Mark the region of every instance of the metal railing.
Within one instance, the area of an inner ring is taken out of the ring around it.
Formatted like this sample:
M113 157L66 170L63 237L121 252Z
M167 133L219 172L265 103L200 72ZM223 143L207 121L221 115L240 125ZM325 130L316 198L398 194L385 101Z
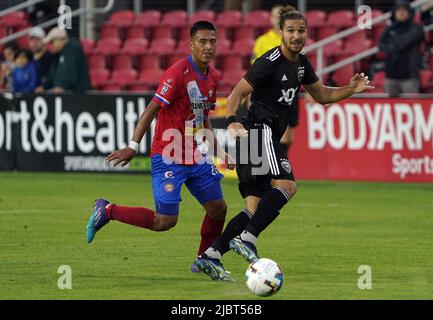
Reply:
M0 45L19 38L28 34L30 30L34 27L38 26L44 28L52 26L57 24L59 20L60 16L55 18L54 18L44 22L38 25L32 26L9 35L1 39L0 40ZM99 8L94 8L90 9L81 7L75 10L68 14L71 18L79 15L94 14L104 14L108 12L112 9L115 0L107 0L107 4L103 7ZM0 16L12 12L10 10L14 9L15 12L17 7L24 8L29 6L47 0L31 0L19 5L12 7L0 12ZM7 13L3 12L7 11ZM27 6L24 5L27 4Z
M321 40L305 47L304 52L309 53L317 51L316 60L317 58L316 72L319 77L323 75L334 71L342 67L378 53L380 49L376 46L359 53L355 55L330 65L325 67L324 64L324 46L346 37L361 30L357 25L340 32L334 35ZM392 12L390 11L372 19L371 26L375 25L388 20L392 16ZM418 0L411 3L412 8L418 8L432 0ZM433 24L428 26L424 27L424 33L433 29Z

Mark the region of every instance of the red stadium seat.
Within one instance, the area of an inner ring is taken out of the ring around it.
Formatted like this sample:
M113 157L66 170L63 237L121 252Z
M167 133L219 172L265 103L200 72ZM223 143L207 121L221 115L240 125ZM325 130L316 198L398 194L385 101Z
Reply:
M103 38L105 39L100 39L97 43L95 50L95 52L100 53L102 53L106 55L113 55L118 53L120 49L121 45L121 43L120 39L116 38Z
M349 40L345 43L344 54L353 55L360 53L364 51L373 47L373 43L370 39L360 38L359 39L355 39Z
M18 12L13 12L6 15L2 17L0 17L0 25L8 27L13 27L13 28L26 26L28 23L28 17L26 13L22 11L16 11Z
M107 38L118 38L120 37L119 30L117 26L110 25L104 24L100 29L99 37L100 39Z
M135 25L140 26L146 28L158 26L160 24L162 15L160 11L156 10L146 10L148 11L144 11L137 16L135 21Z
M113 57L112 68L113 70L132 69L133 67L133 63L131 55L127 54L120 54L122 55L117 55Z
M184 41L179 41L179 42L176 49L176 53L178 54L187 55L191 53L191 49L189 43L189 41L183 40Z
M338 10L329 13L328 16L327 24L338 28L348 28L354 26L356 22L355 21L355 15L353 11L349 10Z
M384 88L385 74L384 70L379 72L375 73L371 82L371 84L376 88L368 90L368 92L384 92Z
M128 89L128 91L133 92L144 92L149 90L149 87L147 85L143 84L134 84L136 85L131 85Z
M169 67L178 61L184 58L185 58L185 56L184 54L180 54L176 53L176 54L171 55L167 57L166 63L167 67Z
M190 37L190 26L184 26L179 29L178 36L178 40L181 41L189 41Z
M150 70L145 70L139 73L139 80L143 82L146 85L155 90L158 86L164 72L163 70L159 69L154 69Z
M233 70L225 71L222 76L221 80L221 84L224 85L234 87L241 79L245 74L246 72L246 70L240 69L236 69L238 70Z
M233 70L237 70L242 69L243 65L243 61L241 56L239 55L226 55L228 56L224 56L222 62L222 70L223 72Z
M254 33L254 29L250 26L246 25L245 26L241 26L234 29L234 33L233 40L235 41L243 39L255 39Z
M129 28L128 28L126 32L125 37L127 39L142 39L146 38L146 33L144 28L140 26L133 26Z
M167 12L163 14L162 19L162 24L164 25L168 25L172 27L177 28L181 27L187 24L187 12L183 10L173 10Z
M147 51L149 44L147 39L143 39L133 38L134 39L129 39L125 40L123 47L121 51L122 53L132 55L141 55L147 52Z
M110 71L104 68L98 68L96 69L90 68L89 75L90 75L91 83L93 87L98 87L103 86L107 84L110 77Z
M271 28L270 18L270 14L268 11L262 10L258 10L250 12L246 15L245 20L245 24L257 28L257 27L262 28Z
M132 69L123 69L119 70L114 70L111 77L111 83L113 84L117 84L123 86L127 86L135 84L137 79L137 71Z
M432 87L432 71L430 70L420 70L419 77L420 75L420 87L422 92L428 92Z
M367 33L365 29L360 29L360 30L346 37L345 39L348 41L360 39L367 39Z
M149 50L151 53L159 55L168 55L172 53L173 53L174 49L175 49L176 43L173 39L165 38L167 39L156 39L152 41Z
M152 31L152 40L158 39L162 39L173 38L173 34L172 27L167 25L162 25L155 27Z
M327 26L319 28L318 27L316 34L316 41L321 40L330 36L334 35L338 30L336 27L332 26Z
M0 26L0 38L6 37L8 33L8 28L4 26Z
M224 39L218 39L217 44L217 55L226 55L231 53L231 48L232 44L230 40Z
M324 55L328 57L336 56L342 54L343 45L343 41L341 40L337 40L325 46L324 47L323 52L324 50Z
M324 26L326 24L326 20L327 14L325 11L317 10L306 11L305 15L308 25L309 28L316 28Z
M86 56L91 54L93 50L95 45L95 41L91 39L81 38L80 41L83 51ZM0 32L0 38L2 37Z
M123 91L121 85L117 84L108 84L101 87L101 90L105 92L119 92Z
M371 36L373 41L376 43L378 43L381 36L383 32L386 27L387 26L383 24L379 24L377 25L373 25L371 32Z
M220 13L217 18L215 22L215 23L219 29L219 27L230 28L237 27L241 25L243 21L243 16L241 11L235 10L228 10Z
M215 20L216 14L214 11L208 10L201 10L193 13L188 19L190 24L193 24L198 21L204 20L212 22L216 21Z
M349 64L340 68L335 71L332 77L332 81L334 82L336 86L343 86L349 84L350 80L353 76L355 73L355 69L353 64Z
M87 59L89 68L92 69L101 69L106 67L106 63L105 56L103 53L93 53L89 55Z
M255 41L256 40L250 39L240 39L242 40L238 40L233 43L232 52L234 54L238 54L242 56L251 56L253 49Z
M138 63L138 68L141 72L143 70L156 69L160 69L161 65L159 56L154 54L148 54L150 53L139 56Z
M106 24L122 28L131 26L133 24L136 17L134 12L129 10L122 10L120 11L114 12L110 17L109 21Z

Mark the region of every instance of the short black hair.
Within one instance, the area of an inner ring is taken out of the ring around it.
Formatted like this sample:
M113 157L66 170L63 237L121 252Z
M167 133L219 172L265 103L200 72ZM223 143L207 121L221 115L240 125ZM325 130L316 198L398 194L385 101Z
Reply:
M306 25L307 25L307 20L305 16L295 8L293 6L287 5L281 9L280 14L280 29L282 30L284 26L285 21L288 20L304 20Z
M14 60L18 58L19 56L23 54L27 57L28 61L34 60L33 59L33 55L30 50L26 49L20 49L16 51L14 56Z
M10 42L5 45L4 44L3 50L7 49L11 49L13 52L17 52L20 48L18 44L15 42Z
M211 23L212 22L201 20L203 21L198 21L194 23L190 29L190 38L193 38L197 32L197 31L202 30L209 30L216 31L215 25Z

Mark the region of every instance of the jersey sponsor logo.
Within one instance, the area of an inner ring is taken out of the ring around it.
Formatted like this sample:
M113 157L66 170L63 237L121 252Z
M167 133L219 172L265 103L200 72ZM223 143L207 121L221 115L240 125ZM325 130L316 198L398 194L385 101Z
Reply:
M282 89L281 88L282 95L278 100L279 103L290 105L292 102L295 96L297 89L298 88L290 88L286 90Z
M190 101L190 106L191 110L200 110L211 109L214 105L214 103L208 102L208 98L207 96L203 96L196 81L192 81L188 82L187 86L187 90Z
M164 188L165 192L169 193L174 191L175 188L173 183L166 183L164 186Z

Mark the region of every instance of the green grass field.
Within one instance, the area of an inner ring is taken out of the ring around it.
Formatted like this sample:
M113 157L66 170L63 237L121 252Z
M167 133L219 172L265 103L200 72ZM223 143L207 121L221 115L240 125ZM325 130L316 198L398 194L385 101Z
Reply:
M181 212L178 225L168 232L157 233L113 222L100 231L91 245L86 243L86 224L95 198L103 196L116 203L154 207L149 176L120 174L4 173L0 174L0 299L260 299L250 294L244 283L245 261L230 251L224 258L225 267L231 271L237 282L233 283L214 282L201 274L191 274L190 267L198 246L203 210L184 187L182 195ZM261 256L276 260L284 270L285 282L281 291L270 299L433 299L433 184L401 184L299 181L297 196L282 211L276 222L262 234L258 243ZM238 193L236 180L225 179L223 185L229 208L229 218L241 210L244 204ZM63 264L72 268L72 290L61 290L57 288L58 268ZM369 265L372 269L372 290L360 290L357 285L360 276L357 272L360 265Z

